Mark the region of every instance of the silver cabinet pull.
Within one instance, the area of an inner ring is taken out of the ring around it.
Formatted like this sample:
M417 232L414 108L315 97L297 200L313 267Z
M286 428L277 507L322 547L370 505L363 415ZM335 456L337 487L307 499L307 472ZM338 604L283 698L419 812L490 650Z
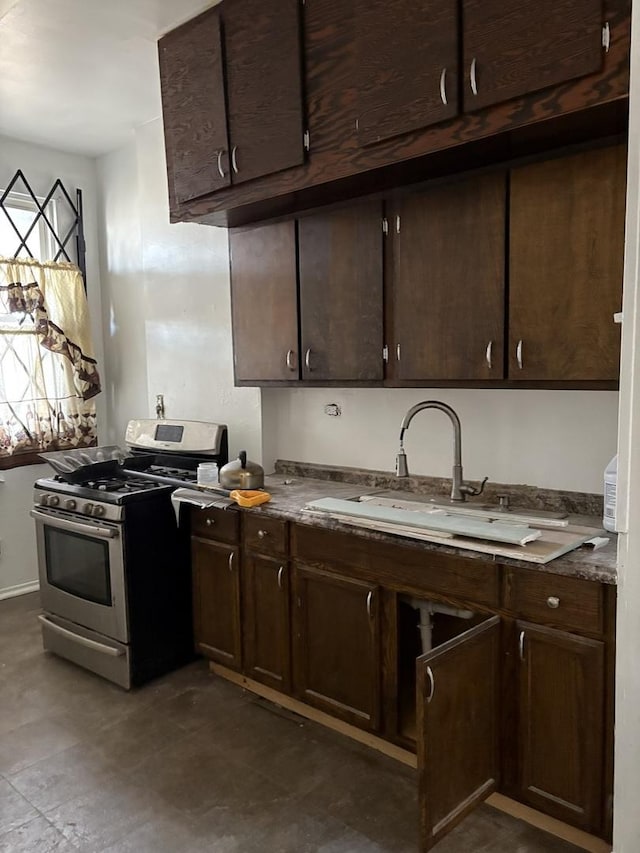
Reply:
M233 571L233 564L234 552L232 551L229 556L228 563L229 571Z
M488 369L491 370L492 368L492 350L493 342L491 339L488 343L486 350L486 354L485 356Z
M223 151L222 149L218 151L217 156L217 165L218 171L221 177L221 178L225 178L225 173L222 167L222 159Z
M279 589L283 589L283 580L284 566L280 566L279 571L278 569L277 581Z
M524 649L525 635L525 631L521 631L519 637L519 652L520 660L524 662Z
M286 357L286 365L289 370L295 370L295 366L293 362L294 350L288 349Z
M398 343L396 347L396 356L398 363L401 359L401 345Z
M268 531L263 529L259 529L257 533L257 534L260 539L264 539L268 534Z
M427 666L427 671L426 669L427 676L429 680L430 686L430 690L429 694L427 698L427 703L431 703L434 696L435 690L435 682L433 672L430 666Z
M606 53L608 53L610 48L611 39L610 38L610 26L608 21L603 25L602 32L602 45Z
M523 341L524 340L520 339L517 344L516 351L516 356L518 367L521 371L523 368Z
M560 604L560 599L555 596L551 596L547 598L547 603L548 607L552 609L556 609L558 608Z
M305 358L305 365L308 370L311 371L312 369L310 362L311 358L311 348L306 349Z
M215 521L213 519L209 518L207 518L205 524L209 527L214 525L215 523Z
M478 92L477 86L476 71L476 58L474 57L471 62L470 67L470 84L471 90L474 96L477 96Z
M237 146L233 145L231 153L231 160L233 172L238 175L237 159L236 158L237 150Z
M366 603L367 613L370 620L372 617L372 606L373 592L374 591L370 590L367 595Z
M401 219L400 215L396 215L395 220L396 233L399 234L401 230Z
M448 104L446 92L446 75L447 71L446 67L442 69L440 77L440 95L443 106Z

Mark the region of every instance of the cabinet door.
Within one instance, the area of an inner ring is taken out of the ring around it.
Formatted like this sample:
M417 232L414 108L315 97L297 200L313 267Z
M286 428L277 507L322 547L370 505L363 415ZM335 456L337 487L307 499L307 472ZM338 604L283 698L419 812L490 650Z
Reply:
M499 678L500 618L495 616L417 659L417 717L419 788L422 850L429 850L470 811L497 788L500 762L499 745Z
M290 631L289 608L289 574L287 563L248 553L243 562L243 576L244 594L243 607L244 667L247 675L280 691L290 692Z
M524 800L545 813L590 832L600 832L603 791L604 724L603 717L605 700L604 643L520 621L517 625L520 660L520 676L518 724L520 794Z
M179 203L203 196L228 185L230 181L229 171L225 163L228 145L226 110L223 75L220 21L217 9L211 9L163 37L159 42L159 55L163 116L168 174L172 194Z
M301 164L304 160L300 28L300 0L224 0L223 9L229 132L231 148L230 164L234 184Z
M537 0L534 15L529 0L463 0L462 11L464 79L464 111L470 111L501 102L596 72L601 68L604 53L602 44L603 0Z
M620 327L613 323L613 313L621 310L624 244L626 150L623 145L580 153L573 156L530 165L513 171L511 179L509 321L509 378L513 380L617 380L619 372Z
M241 664L240 602L239 561L238 549L192 536L193 597L195 640L197 649L206 656L231 668L239 669Z
M362 728L374 730L379 727L380 711L380 640L379 591L377 586L297 564L295 568L294 611L294 689L298 698L330 714Z
M296 254L295 223L290 221L246 230L230 230L229 235L235 379L241 381L295 380L299 379Z
M305 217L299 221L300 304L301 324L302 377L306 380L381 380L383 376L383 287L382 204L378 202L355 205L342 210Z
M416 3L412 0L355 0L357 68L357 131L360 144L366 145L430 125L455 116L458 110L458 4L453 0L431 0L427 3Z
M505 277L505 241L506 177L500 173L446 185L428 192L401 199L392 206L390 222L390 286L392 306L392 340L391 357L394 377L401 380L457 380L502 379L504 375L503 360Z

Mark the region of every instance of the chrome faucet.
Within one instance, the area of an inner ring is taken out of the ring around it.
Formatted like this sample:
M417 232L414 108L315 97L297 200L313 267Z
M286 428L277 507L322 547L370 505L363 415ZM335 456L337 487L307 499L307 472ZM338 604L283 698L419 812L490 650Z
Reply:
M400 439L400 445L396 461L396 477L408 477L407 457L404 448L404 435L415 415L419 412L426 409L437 409L445 413L452 422L454 434L454 453L451 497L451 501L465 501L467 495L474 496L481 494L488 479L486 476L478 489L464 482L461 457L461 426L459 418L455 411L445 403L438 401L423 401L415 405L408 410L401 424Z

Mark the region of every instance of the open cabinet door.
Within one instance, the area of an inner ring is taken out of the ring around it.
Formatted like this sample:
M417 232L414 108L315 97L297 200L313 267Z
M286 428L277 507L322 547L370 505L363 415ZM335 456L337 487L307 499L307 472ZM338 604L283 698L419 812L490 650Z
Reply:
M499 681L500 617L494 616L457 637L420 656L417 661L417 740L422 851L428 851L469 812L496 789L500 764L499 745Z

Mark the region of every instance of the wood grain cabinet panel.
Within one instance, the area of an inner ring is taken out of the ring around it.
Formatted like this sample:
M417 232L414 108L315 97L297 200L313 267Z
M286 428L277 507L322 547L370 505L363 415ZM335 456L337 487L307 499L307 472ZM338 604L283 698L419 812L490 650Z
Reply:
M603 62L602 28L604 21L602 0L537 0L534 11L529 0L462 0L464 111L471 111L527 94L599 71Z
M417 711L419 792L422 851L429 850L470 811L498 787L500 762L499 735L500 723L499 686L500 618L495 616L417 659Z
M451 118L458 113L458 4L453 0L435 0L417 4L411 0L354 0L358 99L356 127L359 141L364 146Z
M602 813L604 782L604 742L605 672L604 643L520 621L516 626L518 633L520 669L518 740L520 752L520 796L531 805L556 818L598 834L602 831Z
M299 222L300 306L301 324L302 378L308 381L321 380L381 380L383 376L383 285L382 204L377 202L352 205L340 210L303 217Z
M244 592L243 609L244 670L246 675L275 689L288 694L291 684L290 646L289 571L287 562L247 553L243 565L243 586Z
M398 380L469 380L503 379L504 335L506 178L503 172L446 185L421 194L410 195L392 204L390 220L390 273L392 346L390 354L393 377Z
M300 26L300 1L294 0L224 0L223 11L230 154L230 168L234 185L301 164L304 160Z
M620 327L613 323L613 313L621 310L624 245L626 150L624 146L613 146L523 167L513 171L511 177L509 319L509 378L513 380L560 381L617 380L619 372Z
M244 230L230 230L229 236L235 380L240 381L297 380L299 376L297 282L295 223L291 221Z
M241 663L240 590L239 567L239 553L237 548L219 544L197 537L192 537L193 602L194 610L194 624L196 648L207 657L233 669L240 669Z
M165 139L170 194L178 204L209 194L230 184L229 170L221 164L226 157L228 143L220 16L217 8L209 10L163 37L159 43L159 58Z
M298 698L324 711L362 728L375 730L379 728L381 699L379 591L376 585L321 571L299 564L295 564L293 652L294 656L294 690Z

